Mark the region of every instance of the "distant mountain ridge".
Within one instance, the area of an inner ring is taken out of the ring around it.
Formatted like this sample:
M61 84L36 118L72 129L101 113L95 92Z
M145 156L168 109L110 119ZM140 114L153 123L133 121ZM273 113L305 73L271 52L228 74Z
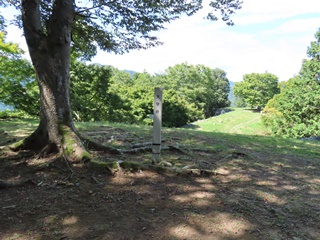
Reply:
M134 74L138 73L138 72L131 70L124 70L124 71L129 73L132 78L134 75Z

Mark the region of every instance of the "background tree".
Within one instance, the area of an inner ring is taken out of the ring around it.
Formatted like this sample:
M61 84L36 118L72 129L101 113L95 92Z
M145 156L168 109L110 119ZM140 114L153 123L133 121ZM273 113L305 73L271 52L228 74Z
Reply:
M214 116L216 111L218 108L222 108L230 106L231 103L229 99L230 86L229 81L226 76L226 72L225 71L221 69L215 68L216 69L211 69L208 71L203 71L206 73L207 77L205 83L206 86L207 84L206 94L205 92L206 99L205 103L204 112L206 118Z
M79 121L100 121L108 119L110 120L113 113L112 111L113 105L119 101L119 97L115 94L110 92L111 78L113 70L111 67L94 64L87 65L83 62L75 61L71 66L70 76L71 80L70 86L71 94L71 102L73 118Z
M116 68L113 68L112 75L112 82L116 84L122 84L128 86L132 86L134 83L132 79L132 77L129 72L125 71L122 71Z
M235 107L239 108L243 108L247 107L247 105L245 101L242 97L236 96L238 97L235 97L234 103Z
M85 140L89 147L97 145L83 138L75 129L71 115L70 92L69 88L70 78L70 58L71 46L78 51L84 52L83 57L90 58L96 53L97 47L106 51L118 53L123 53L133 49L141 49L156 46L162 43L151 33L164 28L164 24L176 19L182 14L191 15L202 8L202 1L198 0L182 1L153 1L149 0L135 1L103 1L97 0L87 1L81 5L83 1L65 0L44 1L36 0L9 0L0 2L1 6L13 5L22 12L18 19L22 19L22 25L33 66L34 66L40 91L40 122L36 131L20 143L15 149L42 149L42 153L57 151L71 161L79 161L91 158L83 144ZM236 0L216 0L209 5L215 10L221 10L222 19L232 24L228 16L240 7L240 2ZM211 12L207 18L214 20L218 18Z
M299 75L282 84L281 93L277 95L271 100L269 102L266 109L264 110L263 121L272 131L275 135L281 135L298 138L303 137L320 136L320 80L319 75L320 71L320 29L315 35L316 41L311 42L311 44L308 48L307 53L309 60L303 60L302 66Z
M31 115L39 115L39 90L37 84L35 80L35 74L32 66L27 60L22 58L23 50L19 48L17 44L5 42L5 33L0 31L0 80L1 84L0 93L0 98L3 103L11 106L15 108L23 111Z
M122 118L113 120L116 121L139 124L152 124L152 119L148 116L153 113L153 97L154 87L159 86L166 88L165 82L161 82L164 75L151 75L146 72L140 73L136 73L132 76L128 75L124 71L121 75L120 71L116 71L115 80L111 87L111 92L115 93L119 96L121 104L116 105L118 106L113 105L113 111ZM202 117L202 113L197 109L193 103L191 104L184 99L175 91L171 89L164 91L163 101L163 118L162 125L168 127L181 127L192 121L194 121ZM116 79L120 76L127 76L126 81Z
M234 92L235 96L243 99L247 105L251 107L251 108L255 108L260 109L266 105L269 100L273 98L274 95L279 93L278 78L275 74L267 73L257 73L245 74L243 77L243 81L235 83Z
M168 68L163 75L161 85L166 89L174 89L180 97L184 99L190 104L194 104L197 109L202 113L203 117L209 117L213 116L217 108L225 107L230 105L230 101L228 99L228 94L230 89L228 80L224 71L220 69L212 69L202 65L188 65L187 63L183 63Z
M316 40L311 42L310 46L307 49L307 57L310 59L304 59L302 65L299 75L305 78L311 79L318 80L320 81L320 28L319 28L315 35Z

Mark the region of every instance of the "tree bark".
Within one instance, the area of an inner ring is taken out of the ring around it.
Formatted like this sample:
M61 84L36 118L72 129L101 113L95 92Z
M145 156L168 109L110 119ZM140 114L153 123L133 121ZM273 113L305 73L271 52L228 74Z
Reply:
M73 0L54 0L52 12L49 17L45 22L46 28L42 19L49 16L41 16L40 9L40 0L22 0L22 12L23 28L31 59L37 75L37 79L40 91L40 123L37 129L32 135L25 139L21 145L16 148L33 149L37 150L42 149L43 154L53 151L57 151L66 158L71 161L82 161L91 157L83 145L75 129L72 118L69 91L69 83L71 36L71 31L74 15L74 4Z

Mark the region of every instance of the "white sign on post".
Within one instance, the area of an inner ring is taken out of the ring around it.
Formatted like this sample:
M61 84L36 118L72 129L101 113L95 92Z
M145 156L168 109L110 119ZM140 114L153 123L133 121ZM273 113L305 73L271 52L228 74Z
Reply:
M154 91L154 108L153 127L153 143L152 147L153 159L153 163L157 163L160 161L161 141L161 136L162 116L162 88L155 88Z

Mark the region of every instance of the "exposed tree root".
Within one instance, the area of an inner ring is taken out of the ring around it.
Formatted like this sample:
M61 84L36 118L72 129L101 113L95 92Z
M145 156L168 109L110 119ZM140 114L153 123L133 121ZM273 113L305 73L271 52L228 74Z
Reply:
M207 176L207 177L211 176L222 175L214 171L206 169L200 169L194 168L190 169L186 168L180 168L172 166L166 166L158 164L159 165L153 165L152 163L148 163L146 162L142 163L126 161L101 162L93 161L91 166L101 168L105 170L110 174L115 176L118 172L127 171L133 172L140 171L148 170L153 171L160 173L165 173L181 175L200 176Z
M139 153L148 152L152 152L152 142L145 142L147 143L136 144L132 146L132 149L122 150L120 151L123 153ZM186 153L183 150L178 147L173 145L166 146L162 145L164 146L161 146L161 150L171 150L180 152L182 153Z
M115 148L109 147L95 142L82 136L78 133L72 128L64 125L61 125L59 129L59 135L60 137L49 140L48 133L46 129L40 124L36 130L29 136L22 140L9 146L9 150L16 151L28 150L33 152L33 155L38 154L38 158L42 158L47 156L52 153L57 153L59 156L64 158L73 163L84 162L91 160L92 158L88 150L94 150L108 152L114 154L121 154L121 151Z
M38 155L38 158L42 158L52 153L57 153L58 151L57 146L55 144L51 143L48 144L42 149Z
M34 156L35 154L35 152L31 151L19 151L18 153L14 155L8 155L10 156L3 155L6 157L1 157L0 160L18 160ZM11 151L13 150L10 150L8 147L8 151Z
M86 147L91 150L101 151L110 153L115 154L121 154L122 152L121 150L108 146L103 145L89 139L82 136L83 135L78 134L78 135Z

